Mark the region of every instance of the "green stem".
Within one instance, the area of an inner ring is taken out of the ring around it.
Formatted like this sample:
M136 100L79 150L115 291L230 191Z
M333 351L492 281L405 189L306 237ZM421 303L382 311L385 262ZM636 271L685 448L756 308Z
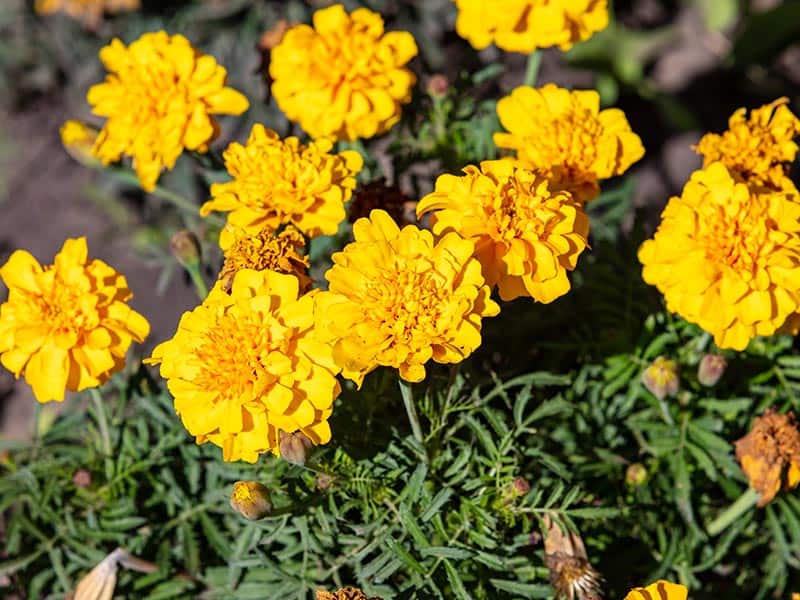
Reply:
M540 50L536 50L530 54L529 53L523 85L534 87L537 80L542 58L542 54Z
M209 291L201 273L199 264L192 266L187 266L186 269L189 274L198 296L201 302L205 300L209 293Z
M410 383L400 378L399 383L401 394L414 437L420 444L424 446L424 440L418 415L414 404L412 388Z
M726 510L707 526L707 531L710 536L715 536L722 532L732 523L759 501L761 495L757 491L749 487L736 502L729 506Z
M100 431L103 447L103 451L106 457L110 457L112 452L111 441L106 414L104 402L100 391L96 388L91 388L90 393L95 409L98 424Z

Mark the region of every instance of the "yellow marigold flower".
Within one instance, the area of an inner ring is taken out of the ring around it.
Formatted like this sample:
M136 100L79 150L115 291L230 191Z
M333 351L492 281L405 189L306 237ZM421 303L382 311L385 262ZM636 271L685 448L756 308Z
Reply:
M454 0L459 11L455 27L459 35L467 40L475 49L482 49L494 43L501 49L512 52L530 53L536 49L558 45L563 50L568 50L573 44L587 39L607 27L609 20L607 0Z
M338 154L331 154L332 142L328 140L319 140L303 146L295 136L281 140L277 133L257 123L253 128L246 144L232 143L223 154L227 171L233 178L231 182L213 184L210 189L212 198L201 207L200 213L204 216L215 210L229 212L228 224L255 235L265 228L274 230L285 224L292 224L309 237L335 234L341 221L345 219L344 203L349 200L356 185L356 175L364 164L361 155L355 151L344 151ZM224 230L221 243L228 244L224 237L229 233Z
M452 230L475 243L475 257L480 261L488 286L497 286L502 300L510 300L519 296L530 296L541 302L549 303L567 292L571 286L566 272L574 269L579 255L587 246L589 221L580 204L567 192L550 192L546 178L506 160L482 161L480 168L470 165L463 169L465 176L443 175L437 179L434 192L423 198L417 206L418 216L435 209L432 219L434 233L439 235Z
M497 111L501 123L508 133L495 133L494 140L498 147L513 149L520 164L530 169L542 171L550 180L552 189L570 191L577 200L584 202L591 200L599 193L599 180L622 174L645 154L640 138L631 130L623 111L614 108L599 110L599 93L593 90L571 91L549 84L539 88L520 86L498 102Z
M794 141L800 134L800 121L787 106L788 98L780 98L751 112L746 119L746 108L739 109L729 118L729 129L722 134L706 134L695 147L696 152L704 156L704 167L716 161L722 162L738 180L757 187L766 187L776 190L786 189L792 192L796 188L788 176L789 167L798 152L798 144Z
M212 114L239 115L248 109L248 101L242 94L225 86L226 70L211 57L195 50L183 35L168 36L166 32L146 33L127 47L117 38L100 51L100 58L110 73L104 82L90 87L87 98L95 114L108 118L95 144L94 153L105 164L116 162L123 156L131 156L142 187L151 192L163 168L171 169L184 149L205 152L219 130Z
M271 91L279 106L290 120L298 122L312 138L331 137L340 140L369 138L387 131L401 118L401 104L409 103L416 76L404 66L418 53L414 39L409 32L384 32L384 24L380 15L363 7L348 15L340 3L313 13L313 27L303 24L292 27L286 32L281 42L272 50L269 73L273 81Z
M63 146L69 155L82 164L90 167L95 166L99 166L99 162L93 153L93 147L96 141L99 131L85 123L77 120L69 120L64 123L60 129L60 135Z
M43 15L62 12L77 20L79 20L88 28L95 28L99 25L104 12L113 13L138 10L140 6L140 0L36 0L35 7L36 12Z
M130 308L127 303L132 296L124 277L103 261L97 259L89 260L86 238L67 239L51 265L43 267L28 251L16 250L0 270L0 277L9 289L8 300L0 306L0 362L18 378L22 373L39 402L62 401L66 390L78 391L100 385L124 366L126 352L133 341L142 342L149 332L149 324L144 317Z
M653 239L645 241L640 248L638 256L643 265L643 277L646 282L657 287L666 299L667 308L711 333L719 347L743 350L754 336L773 334L799 306L800 298L800 205L794 196L784 192L754 193L744 183L737 183L726 167L719 162L693 174L680 196L671 198L662 214L662 220Z
M660 580L643 588L633 588L626 596L624 600L687 600L688 596L688 588L683 585L670 582L664 580Z
M330 290L317 295L317 322L334 345L334 359L343 369L343 375L361 385L366 374L380 365L398 368L401 378L417 383L425 378L425 363L431 359L440 363L458 363L480 346L481 318L498 314L499 306L490 299L490 289L485 283L479 263L473 257L473 243L451 232L435 243L432 234L409 224L401 230L385 211L373 209L369 219L359 219L353 227L355 241L333 256L334 265L326 274Z
M279 431L304 433L314 444L326 443L332 437L328 421L334 401L340 391L329 345L319 341L315 332L312 295L299 296L298 278L271 271L240 270L234 277L230 294L217 284L200 306L182 316L174 337L156 347L148 363L161 364L160 371L174 397L174 405L185 426L199 444L209 441L222 448L224 460L255 462L263 452L279 453Z

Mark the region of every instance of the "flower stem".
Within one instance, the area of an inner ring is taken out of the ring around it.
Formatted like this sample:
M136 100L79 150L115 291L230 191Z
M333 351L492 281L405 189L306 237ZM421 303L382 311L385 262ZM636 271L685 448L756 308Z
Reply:
M523 84L523 85L534 87L537 80L542 58L542 54L540 50L536 50L529 54Z
M103 399L101 394L97 388L91 388L90 393L95 409L96 416L101 436L103 447L103 451L106 457L110 457L112 452L110 435L108 425Z
M424 440L418 415L414 403L411 384L400 377L399 382L400 389L404 404L414 437L422 445L424 445Z
M732 523L760 500L760 493L749 487L739 499L731 505L720 515L707 526L707 531L710 536L715 536L722 532Z

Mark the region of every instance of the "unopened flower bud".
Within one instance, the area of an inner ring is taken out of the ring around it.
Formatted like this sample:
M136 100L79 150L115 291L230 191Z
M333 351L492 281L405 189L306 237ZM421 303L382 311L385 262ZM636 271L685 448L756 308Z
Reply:
M513 482L513 490L515 495L519 496L523 496L530 491L530 485L526 479L522 477L516 477Z
M659 355L653 362L642 374L642 382L647 389L657 398L661 400L668 396L675 396L679 390L679 370L676 362Z
M74 120L69 120L64 123L60 129L60 135L63 146L70 156L83 165L87 167L93 168L101 166L101 161L93 154L92 149L99 133L98 130L80 121Z
M249 520L256 520L266 517L272 510L272 505L270 495L268 490L263 484L252 481L238 481L234 483L230 499L230 504L233 509Z
M170 248L172 253L181 265L187 268L194 268L199 264L201 255L201 247L197 236L189 230L179 230L170 238Z
M290 463L301 466L305 464L308 452L313 445L311 440L306 435L299 431L293 433L289 433L279 430L279 448L280 456L285 460Z
M73 476L72 481L77 487L82 488L88 488L91 484L92 480L90 472L85 469L78 469Z
M428 82L426 91L431 97L440 99L446 97L450 84L448 78L442 74L436 74L431 76Z
M697 374L698 380L702 385L710 387L716 385L726 369L727 362L723 356L712 354L707 354L703 356L699 365Z
M321 473L317 475L316 481L316 485L318 489L323 490L327 490L330 486L333 481L333 477L326 473Z
M625 478L627 484L633 487L638 487L645 483L648 475L646 467L640 463L634 463L627 466Z

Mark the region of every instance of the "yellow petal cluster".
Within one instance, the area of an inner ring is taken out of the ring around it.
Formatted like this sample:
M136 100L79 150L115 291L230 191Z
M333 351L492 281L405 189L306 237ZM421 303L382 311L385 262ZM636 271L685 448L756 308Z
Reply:
M579 255L587 246L589 221L580 204L567 192L550 192L547 179L540 174L518 166L508 160L483 161L479 167L470 165L463 169L465 175L460 177L446 174L437 179L434 192L424 197L417 206L418 216L433 210L432 222L434 234L439 235L453 231L475 243L475 256L481 264L488 286L497 286L502 300L509 300L521 296L530 296L539 302L549 303L567 292L571 286L566 272L574 269Z
M248 101L242 94L225 86L226 72L213 57L199 53L183 35L168 36L164 31L144 34L127 47L117 38L100 51L100 58L109 72L105 81L90 88L87 97L94 114L108 118L95 144L94 153L105 164L116 162L123 156L130 156L142 186L147 192L152 190L163 169L171 169L184 149L205 152L220 129L212 114L239 115L248 109Z
M458 10L456 29L459 35L467 40L475 49L482 49L494 43L501 49L512 52L530 53L536 49L557 46L564 50L571 48L573 44L587 39L597 32L606 28L609 21L607 0L455 0Z
M653 238L642 243L638 256L643 265L643 277L646 282L657 287L666 299L667 308L711 333L719 347L743 350L754 336L773 334L800 305L800 203L795 195L785 192L756 192L743 183L739 183L722 163L713 163L706 168L695 172L679 197L671 198L663 212L661 222Z
M99 25L104 12L113 13L138 10L140 6L140 0L36 0L35 7L36 12L42 15L62 12L77 20L81 21L86 27L95 28Z
M670 582L664 580L660 580L643 588L633 588L626 596L624 600L687 600L688 596L688 588L683 585Z
M369 138L387 131L401 118L401 105L409 102L416 76L404 66L419 52L411 33L399 31L384 33L384 24L380 15L362 7L348 15L341 3L314 12L313 27L303 24L292 27L286 32L281 42L272 50L269 71L272 81L272 95L289 119L298 122L312 138L329 137L338 140Z
M62 143L66 151L77 161L86 166L99 166L99 162L93 153L93 148L97 138L99 131L83 122L76 120L69 120L64 123L60 129L60 135Z
M334 265L326 274L330 290L317 295L317 318L320 328L334 345L334 360L342 367L343 375L360 385L367 373L381 365L399 369L400 378L416 383L425 377L425 363L432 359L440 363L458 363L481 345L481 318L498 314L499 306L490 299L490 289L485 283L479 263L473 257L473 243L451 232L434 243L433 234L409 224L401 230L385 211L373 210L368 218L359 219L353 226L355 241L333 256Z
M755 187L766 187L776 190L794 191L795 187L788 175L789 168L798 153L798 144L794 141L800 134L800 121L787 106L788 98L780 98L751 112L746 118L746 108L740 108L730 117L728 130L721 134L710 133L703 136L694 149L704 157L704 167L716 161L723 163L737 179Z
M328 419L335 399L340 391L329 345L320 342L315 332L312 294L299 297L298 278L271 271L242 270L236 273L229 294L219 285L215 286L201 305L183 315L173 338L157 346L147 363L160 363L160 372L174 398L174 406L187 430L196 437L197 444L210 442L222 448L223 460L255 462L263 452L279 453L279 431L304 433L315 445L329 442L331 435Z
M201 207L200 212L204 216L213 211L229 212L228 224L256 236L264 228L274 230L283 225L291 224L308 237L335 234L345 217L344 203L349 200L356 185L356 175L364 164L359 152L347 150L337 154L331 153L332 143L328 140L319 140L303 146L295 136L281 140L277 133L257 123L253 128L246 144L232 143L223 154L226 168L233 181L213 184L210 189L212 198ZM228 244L225 238L229 233L223 231L221 244Z
M520 86L498 102L497 111L500 121L508 133L495 133L494 140L497 146L514 150L520 164L530 169L541 171L551 182L551 189L570 191L575 199L581 202L589 201L599 193L599 180L622 174L645 154L641 139L632 131L624 114L620 109L610 108L601 111L599 94L593 90L572 91L549 84L539 88Z
M0 306L0 363L17 377L24 375L38 402L63 401L65 390L78 391L100 385L124 366L126 353L132 342L142 342L149 332L149 324L144 317L130 308L127 303L132 296L124 277L103 261L97 259L89 260L86 238L67 239L51 265L43 267L28 251L16 250L0 270L0 277L9 289L8 300Z

